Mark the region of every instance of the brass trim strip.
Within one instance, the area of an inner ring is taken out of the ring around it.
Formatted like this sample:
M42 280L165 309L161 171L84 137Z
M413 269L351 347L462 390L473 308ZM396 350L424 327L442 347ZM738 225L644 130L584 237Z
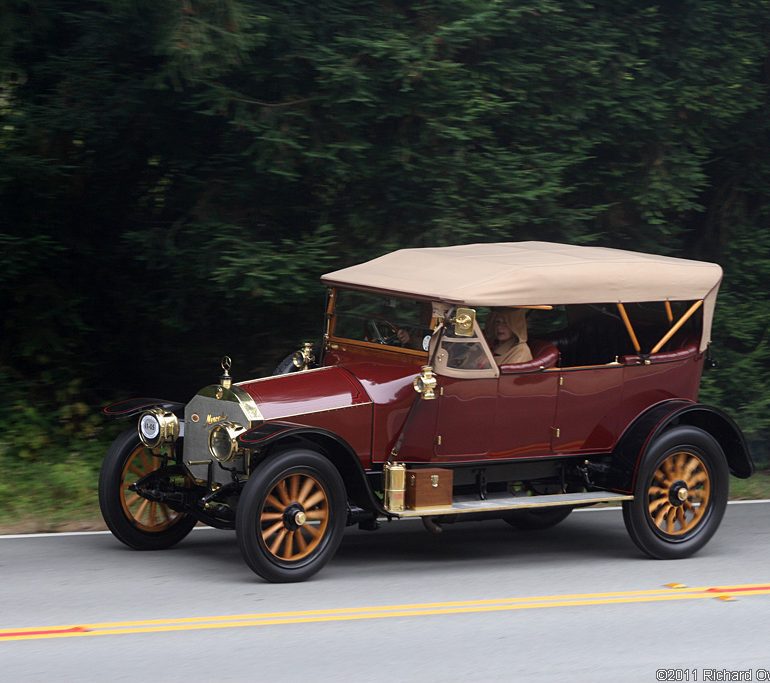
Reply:
M373 401L368 401L360 403L341 406L312 411L304 411L280 416L265 418L266 422L278 421L293 417L298 417L344 409L372 405Z
M303 376L309 373L328 370L335 366L321 366L323 367L313 368L306 370L289 373L285 373L284 375L273 375L245 380L233 384L234 387L239 387L245 385L269 380L273 380L279 377L282 378L296 377Z
M694 303L662 338L651 350L651 354L657 353L685 323L703 304L703 300L699 300Z
M581 366L570 366L546 368L545 370L534 373L528 373L531 374L550 373L559 372L568 372L581 370L594 369L600 368L605 369L623 368L624 366L621 362L612 361L607 363Z
M397 347L358 340L349 339L330 335L329 342L335 342L340 344L364 348L375 349L392 353L399 353L427 358L427 352L425 351L406 348L401 347Z
M641 350L641 348L627 313L623 304L619 302L617 303L617 307L619 311L627 330L635 350L638 354Z

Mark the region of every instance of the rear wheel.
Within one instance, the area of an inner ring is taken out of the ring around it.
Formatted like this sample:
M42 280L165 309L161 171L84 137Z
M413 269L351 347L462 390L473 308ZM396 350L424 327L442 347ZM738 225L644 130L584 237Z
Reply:
M728 496L729 472L723 451L714 438L701 429L680 425L659 436L644 456L638 471L633 500L623 502L624 522L632 539L643 552L657 559L677 559L689 556L704 546L716 531L724 514Z
M239 546L245 561L254 572L270 582L293 582L305 580L321 569L335 553L344 533L346 513L346 496L344 484L339 473L332 463L320 454L310 450L294 450L276 454L260 464L250 477L241 494L236 517L236 530Z
M136 429L130 429L117 437L106 454L99 477L99 501L102 515L109 529L121 542L136 550L153 550L171 547L188 535L197 521L190 516L176 511L161 503L145 499L128 488L132 483L158 469L162 460L156 456L140 441Z

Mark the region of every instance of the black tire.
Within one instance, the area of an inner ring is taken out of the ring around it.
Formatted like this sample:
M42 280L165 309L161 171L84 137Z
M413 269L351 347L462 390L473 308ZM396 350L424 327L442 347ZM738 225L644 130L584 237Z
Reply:
M632 501L623 501L623 516L626 527L634 543L646 554L657 559L678 559L688 557L704 546L716 531L723 517L728 497L729 472L725 456L720 446L711 435L696 427L678 426L665 432L653 442L640 463Z
M236 516L236 533L240 550L245 561L255 573L270 582L296 582L305 580L320 570L334 555L343 536L346 520L346 491L340 474L331 462L315 451L299 449L278 453L268 458L252 473L241 494ZM298 521L297 513L305 515L307 519Z
M131 428L117 437L107 452L100 473L98 490L101 513L109 529L118 540L135 550L157 550L171 547L188 535L197 522L193 517L175 511L162 503L147 501L128 489L130 484L158 467L161 461L157 458L141 443L136 428Z
M567 518L574 508L567 506L559 506L539 509L528 509L518 510L511 512L504 517L504 521L519 530L527 531L548 529L558 524Z

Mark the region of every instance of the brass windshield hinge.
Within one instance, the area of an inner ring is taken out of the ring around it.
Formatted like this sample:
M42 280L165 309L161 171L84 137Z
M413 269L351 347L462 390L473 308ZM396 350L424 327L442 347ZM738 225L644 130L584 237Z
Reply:
M553 437L556 438L560 438L560 428L556 427L552 427L551 429Z
M442 445L442 436L440 435L436 435L435 440L435 445L439 445L438 446Z

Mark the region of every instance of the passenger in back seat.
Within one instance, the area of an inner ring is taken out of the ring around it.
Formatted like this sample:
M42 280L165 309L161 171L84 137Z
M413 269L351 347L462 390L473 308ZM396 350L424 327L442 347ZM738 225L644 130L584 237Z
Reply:
M490 345L497 366L527 362L533 359L527 341L526 309L499 308L491 310L485 326L485 335Z

